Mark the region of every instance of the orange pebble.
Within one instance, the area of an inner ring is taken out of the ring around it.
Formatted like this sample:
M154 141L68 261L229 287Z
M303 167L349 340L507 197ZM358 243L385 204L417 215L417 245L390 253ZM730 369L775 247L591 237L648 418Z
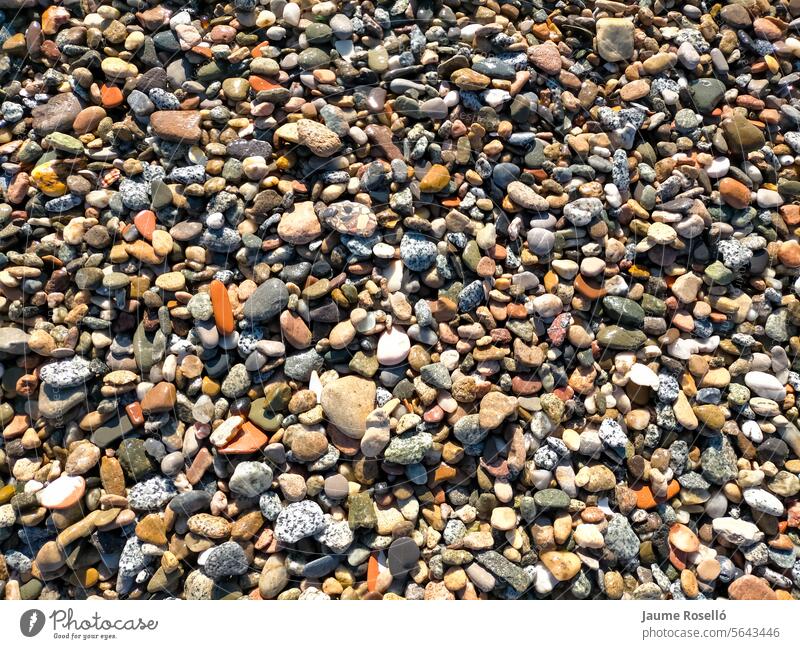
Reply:
M133 221L138 231L143 237L149 241L152 240L152 236L156 225L156 216L154 212L150 210L140 210L134 217Z
M121 105L124 99L123 94L120 88L116 86L111 86L104 84L100 87L101 104L106 108L113 108Z
M213 53L211 48L203 46L193 46L190 51L195 54L204 58L209 59L212 57Z
M268 438L260 429L250 422L244 422L233 440L222 448L218 449L218 453L225 455L232 455L249 454L255 452L267 444Z
M672 480L667 487L667 495L666 499L656 499L653 494L649 486L645 485L637 489L634 489L637 497L637 507L647 510L655 508L659 504L667 499L674 497L680 490L680 485L677 480Z
M273 89L280 88L280 86L265 78L257 75L252 75L248 77L251 88L256 92L260 92L265 90L269 90Z
M377 587L377 580L379 573L379 564L376 555L372 554L368 560L367 577L367 586L369 591L375 591Z
M255 58L263 57L262 48L270 46L268 41L263 41L252 48L251 49L251 55Z
M139 401L133 402L125 406L125 411L134 427L140 426L144 424L144 416Z
M216 326L223 335L231 334L235 329L235 324L232 309L226 288L224 284L218 280L212 280L210 287L210 293Z

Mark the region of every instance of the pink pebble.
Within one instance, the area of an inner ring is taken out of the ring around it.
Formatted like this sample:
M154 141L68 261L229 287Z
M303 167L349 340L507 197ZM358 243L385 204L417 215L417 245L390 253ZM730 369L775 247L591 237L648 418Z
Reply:
M439 405L435 405L426 411L423 416L423 420L428 423L436 423L440 421L444 418L445 412Z
M408 336L402 328L395 326L389 331L385 331L381 336L378 342L377 353L377 358L380 364L389 366L398 364L406 360L410 350L410 340Z
M267 117L273 113L275 107L273 103L267 102L261 102L263 103L253 104L250 111L251 115L258 117Z
M440 391L437 395L437 404L445 413L452 413L456 411L458 407L458 403L449 392L444 391Z
M467 130L465 124L460 120L455 120L452 125L451 130L451 136L457 137L466 134Z

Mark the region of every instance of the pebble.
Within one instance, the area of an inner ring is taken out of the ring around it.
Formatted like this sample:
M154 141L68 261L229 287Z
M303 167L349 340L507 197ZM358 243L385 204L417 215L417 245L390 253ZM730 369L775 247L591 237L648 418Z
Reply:
M204 557L205 561L202 565L205 574L212 579L216 579L241 575L246 573L248 569L249 563L248 559L241 545L233 541L229 541L216 546L212 547Z
M71 359L53 362L43 366L39 371L39 375L42 382L54 388L67 388L83 384L92 374L90 363L81 357L76 357Z
M411 342L405 331L400 327L393 327L390 331L384 332L379 339L376 353L378 361L381 365L392 366L403 362L408 356L411 346Z
M356 376L348 376L335 379L323 387L320 403L323 411L331 423L343 434L354 439L360 439L365 432L367 415L373 410L375 401L376 387L372 381Z
M282 509L276 520L274 531L275 537L283 543L295 543L300 540L316 533L323 524L323 513L318 504L308 499L297 503L291 503Z
M80 501L85 491L85 481L83 477L62 475L58 478L43 488L38 494L38 501L44 507L55 510L66 509L73 506Z
M271 486L273 473L269 466L263 463L257 462L243 462L238 464L229 481L230 488L233 492L241 494L247 497L257 497Z

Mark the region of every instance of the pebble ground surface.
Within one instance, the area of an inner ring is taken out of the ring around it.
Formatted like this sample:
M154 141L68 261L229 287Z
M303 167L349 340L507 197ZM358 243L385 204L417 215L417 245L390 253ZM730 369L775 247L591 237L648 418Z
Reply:
M800 435L796 394L800 388L800 0L639 0L395 0L73 1L0 0L0 596L6 599L776 599L800 599Z

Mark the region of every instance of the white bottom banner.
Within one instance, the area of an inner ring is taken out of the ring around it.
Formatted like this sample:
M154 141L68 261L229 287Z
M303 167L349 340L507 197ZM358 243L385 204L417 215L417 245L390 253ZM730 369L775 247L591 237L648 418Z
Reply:
M764 647L796 642L800 603L793 601L763 602L560 601L406 602L271 602L101 601L0 601L0 626L5 634L2 646L16 649L58 647L78 642L82 647L113 646L186 646L186 641L197 640L203 646L223 646L240 639L253 646L339 649L373 644L381 649L404 648L424 638L424 646L498 646L498 642L539 646L551 642L556 646L579 647L584 643L613 642L614 647L658 647L687 642L705 648Z

